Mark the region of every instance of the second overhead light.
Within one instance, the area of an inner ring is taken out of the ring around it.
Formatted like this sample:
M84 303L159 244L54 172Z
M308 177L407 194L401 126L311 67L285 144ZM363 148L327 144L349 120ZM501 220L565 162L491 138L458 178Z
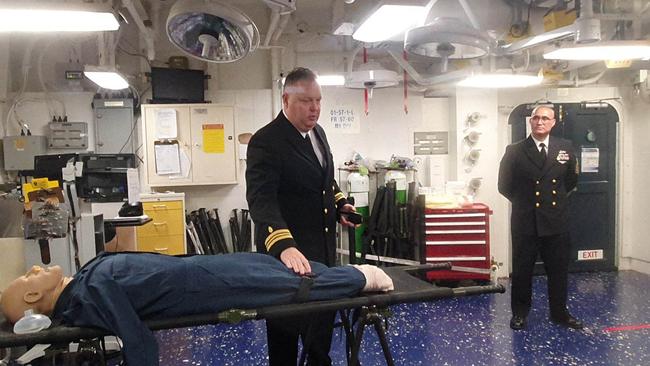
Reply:
M372 91L376 88L383 88L397 85L399 82L399 76L395 71L387 70L382 67L377 63L372 61L360 66L358 70L350 72L346 77L345 87L350 88L357 88L361 89L366 88L369 92L370 96L372 96Z
M448 59L467 59L485 56L489 52L490 39L484 35L478 30L463 23L455 18L447 18L443 17L434 19L434 21L426 25L411 29L405 34L404 48L407 52L427 57L434 57L442 59L442 71L447 72Z
M456 18L435 18L434 21L426 25L410 29L406 34L404 48L410 53L417 54L422 56L459 59L463 59L480 57L487 54L490 46L490 40L478 30L463 23Z

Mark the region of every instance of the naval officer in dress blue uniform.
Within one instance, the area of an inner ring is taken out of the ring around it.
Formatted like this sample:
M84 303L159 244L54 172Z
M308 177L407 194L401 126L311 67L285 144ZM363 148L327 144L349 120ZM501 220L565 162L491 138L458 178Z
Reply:
M257 250L277 257L288 267L301 274L311 271L308 260L322 263L328 266L335 266L336 234L337 219L344 225L353 226L340 212L356 211L347 201L334 179L334 165L329 145L324 130L317 124L320 113L321 90L314 73L307 68L296 68L287 75L282 95L283 109L276 118L253 135L248 145L246 177L248 205L256 228L255 239ZM303 344L307 344L309 365L330 365L329 351L335 313L313 315L308 319L267 320L267 335L270 365L296 365L298 336L303 337Z
M561 325L580 330L584 326L580 321L571 316L567 309L567 277L570 247L568 194L577 186L577 165L571 141L549 135L556 121L553 106L543 105L534 109L529 120L531 134L525 139L508 146L500 164L498 183L499 192L512 203L511 228L513 255L513 263L511 293L511 303L512 315L510 327L516 330L524 329L526 325L526 318L531 307L532 287L532 275L538 252L543 260L548 280L549 303L551 320Z

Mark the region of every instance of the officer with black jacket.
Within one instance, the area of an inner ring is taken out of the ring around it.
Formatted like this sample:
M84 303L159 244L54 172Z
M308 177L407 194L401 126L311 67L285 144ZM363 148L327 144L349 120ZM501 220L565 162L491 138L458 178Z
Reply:
M541 254L548 279L549 306L551 320L561 325L576 329L582 329L584 324L569 314L566 306L567 300L567 277L570 247L568 194L577 186L577 165L571 141L551 136L550 132L556 121L553 106L543 105L534 109L529 120L531 134L526 139L508 146L500 164L498 183L499 192L512 202L511 223L513 269L512 273L511 296L512 319L509 326L517 331L526 327L526 318L531 307L532 288L532 276L537 254Z
M288 267L301 274L312 272L308 260L319 262L331 266L335 265L336 237L336 223L339 219L342 225L355 226L340 214L356 210L348 203L334 179L334 165L325 132L317 123L320 113L321 90L312 71L305 68L296 68L287 75L282 96L283 110L276 118L253 135L248 145L246 178L248 203L251 215L256 227L255 240L257 250L277 257ZM329 351L335 313L327 313L299 319L284 319L280 321L267 321L267 335L270 365L295 365L297 358L297 343L299 334L308 350L308 365L330 365Z

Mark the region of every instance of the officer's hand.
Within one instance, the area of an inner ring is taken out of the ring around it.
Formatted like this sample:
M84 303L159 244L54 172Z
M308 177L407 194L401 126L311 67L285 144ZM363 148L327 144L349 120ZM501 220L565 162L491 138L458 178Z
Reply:
M306 258L297 248L293 247L289 247L281 252L280 259L288 268L293 270L297 274L303 275L311 272L311 268L309 262Z
M346 205L342 206L339 212L356 212L356 208L353 205L349 204L344 204ZM341 225L351 227L355 227L356 225L348 220L347 219L344 215L340 215L340 221Z

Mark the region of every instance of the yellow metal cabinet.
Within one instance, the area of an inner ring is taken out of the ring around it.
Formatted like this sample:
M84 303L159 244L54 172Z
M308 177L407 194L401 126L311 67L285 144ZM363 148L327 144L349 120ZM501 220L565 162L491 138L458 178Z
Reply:
M140 199L143 204L144 213L153 219L152 221L142 226L137 228L137 251L155 252L172 255L186 254L185 229L184 193L154 193L152 194L141 194Z
M142 105L144 146L145 176L148 187L222 184L237 184L237 165L234 134L234 107L214 104L157 104L155 105ZM176 160L170 165L164 165L170 163L171 159ZM175 172L169 174L169 169Z

